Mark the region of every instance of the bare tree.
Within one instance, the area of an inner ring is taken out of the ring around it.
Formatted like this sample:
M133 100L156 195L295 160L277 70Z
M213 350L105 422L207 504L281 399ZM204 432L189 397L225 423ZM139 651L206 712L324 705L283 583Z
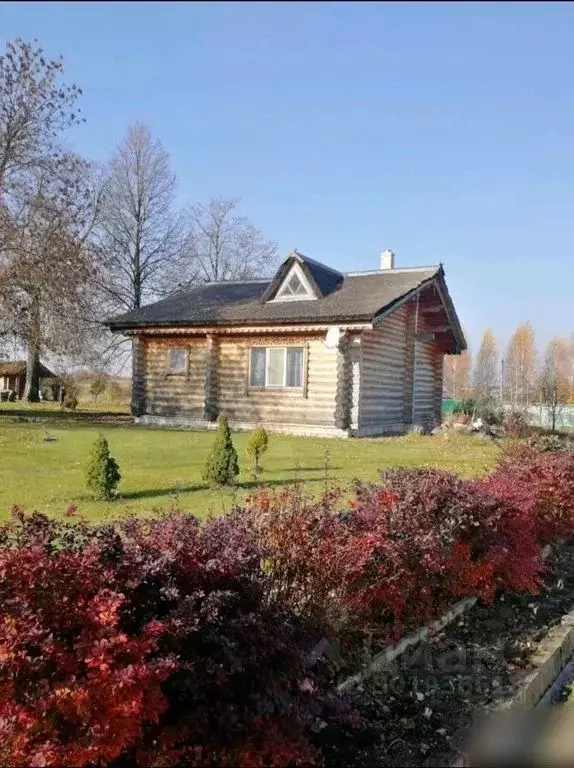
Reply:
M32 401L38 400L38 382L40 355L46 351L70 355L81 351L83 308L91 302L94 267L87 255L85 243L94 221L93 201L85 181L89 175L87 164L75 156L61 155L28 172L25 183L19 184L11 206L9 235L5 238L0 256L0 318L9 325L9 330L22 339L27 350L27 370L25 398Z
M169 157L158 140L154 139L146 126L137 124L131 127L112 158L105 172L101 211L96 240L103 268L102 290L107 309L111 313L132 310L168 291L170 277L175 279L182 252L182 220L174 211L176 179L170 168Z
M492 395L496 387L499 380L498 361L499 360L495 337L491 330L487 329L483 336L479 350L474 361L473 378L473 387L476 397L481 398L486 398Z
M238 200L218 197L210 201L207 205L199 204L190 207L188 213L188 233L185 245L186 269L186 279L188 283L208 282L222 280L240 280L263 276L267 276L274 267L277 256L277 244L265 238L262 232L245 217L237 214Z
M546 409L550 420L552 433L556 431L556 425L564 406L568 402L570 394L570 363L567 345L563 340L554 338L548 344L540 372L540 402Z
M58 81L63 71L62 59L52 60L46 58L42 49L34 43L26 42L19 38L7 43L5 54L0 57L0 202L17 184L20 175L28 172L59 152L58 139L64 130L81 121L75 102L82 91L74 85L64 86Z

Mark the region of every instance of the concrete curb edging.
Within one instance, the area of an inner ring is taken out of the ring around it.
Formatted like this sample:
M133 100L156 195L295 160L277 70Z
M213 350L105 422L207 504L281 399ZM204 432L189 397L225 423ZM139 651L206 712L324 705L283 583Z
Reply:
M519 682L517 691L493 710L490 714L510 712L517 713L525 713L534 709L543 702L544 697L567 664L574 653L574 610L562 617L560 624L549 631L529 661L535 668L524 676ZM460 750L457 757L450 764L450 768L460 768L470 765L468 755L473 752L474 744L469 742L464 749Z
M501 706L499 710L525 712L537 706L544 694L550 687L568 661L574 650L574 610L562 617L560 625L550 630L531 659L531 663L537 667L520 682L518 693Z

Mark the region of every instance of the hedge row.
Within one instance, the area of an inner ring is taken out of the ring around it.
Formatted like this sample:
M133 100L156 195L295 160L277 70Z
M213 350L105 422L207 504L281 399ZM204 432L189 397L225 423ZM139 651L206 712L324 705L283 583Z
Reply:
M533 592L539 588L543 567L541 545L574 534L574 454L525 450L506 456L495 472L482 480L468 481L434 470L396 470L385 473L377 485L357 484L350 505L336 491L313 503L297 487L277 494L261 491L229 516L200 525L192 516L173 512L148 520L127 519L112 525L91 526L80 521L56 521L15 509L13 521L0 530L0 765L109 765L272 766L321 763L311 735L315 720L353 719L329 693L309 659L309 652L326 632L346 637L358 628L375 626L390 638L434 617L459 597L472 594L489 601L498 589Z

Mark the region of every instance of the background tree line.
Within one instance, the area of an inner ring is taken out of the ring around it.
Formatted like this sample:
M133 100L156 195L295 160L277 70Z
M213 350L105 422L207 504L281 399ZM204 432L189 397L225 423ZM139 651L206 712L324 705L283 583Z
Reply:
M105 368L114 363L116 368L129 356L129 344L102 329L103 318L134 309L190 284L226 279L244 279L271 273L277 260L277 247L247 218L239 214L237 198L220 197L180 208L176 205L177 180L167 152L144 124L131 125L107 162L99 166L69 150L65 142L66 131L84 122L78 103L82 89L63 83L63 60L48 58L36 41L10 40L0 58L0 338L8 355L20 350L27 355L26 400L38 400L38 371L40 358L47 356L52 365L66 367L75 364Z
M512 335L506 349L500 350L493 332L488 328L484 333L478 351L474 357L467 351L458 356L446 356L444 367L444 397L460 400L468 397L495 400L516 410L522 410L534 405L541 405L548 410L553 429L564 405L574 401L574 335L568 339L552 338L543 350L537 347L534 328L527 322L520 325Z

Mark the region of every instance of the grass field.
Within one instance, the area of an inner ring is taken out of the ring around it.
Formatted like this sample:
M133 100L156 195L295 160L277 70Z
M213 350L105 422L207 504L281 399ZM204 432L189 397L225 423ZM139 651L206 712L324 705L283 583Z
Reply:
M122 413L83 411L70 416L47 404L23 409L20 403L0 406L0 519L6 519L15 504L29 510L35 509L59 516L73 503L81 513L92 520L129 513L145 513L174 504L200 517L224 512L254 488L245 454L246 434L235 433L234 442L239 455L241 473L236 491L210 489L201 480L202 469L214 438L212 432L157 429L131 425ZM349 440L272 435L262 463L265 470L260 482L276 488L300 479L311 491L319 493L328 485L345 485L355 478L376 480L379 469L391 466L431 466L457 472L465 476L480 474L492 466L499 454L498 447L473 436L425 437L412 436L397 438ZM92 499L85 487L84 469L90 447L99 431L106 436L121 470L120 497L112 502L98 502Z

